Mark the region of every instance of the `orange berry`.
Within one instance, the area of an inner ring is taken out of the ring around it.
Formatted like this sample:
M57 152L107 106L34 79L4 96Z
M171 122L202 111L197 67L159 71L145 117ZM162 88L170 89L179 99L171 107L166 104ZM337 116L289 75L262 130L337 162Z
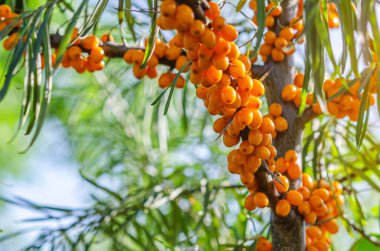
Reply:
M240 140L240 137L233 137L231 136L227 133L226 132L223 136L223 142L226 147L230 147L234 146L238 144Z
M287 200L283 199L282 199L277 202L275 210L276 210L276 214L280 216L285 217L290 213L291 207L290 203Z
M257 171L261 164L261 159L255 155L249 155L245 164L244 169L249 172L251 173L255 173Z
M103 60L104 56L104 50L100 47L95 47L91 49L90 54L90 60L96 63L98 63Z
M310 204L313 209L318 209L324 206L324 202L323 201L319 196L313 195L309 198L309 200Z
M285 54L282 52L283 51L276 48L274 48L274 50L273 48L271 52L271 56L273 60L273 61L278 62L283 61L285 57Z
M170 72L166 72L166 73L161 74L161 76L160 76L158 81L160 89L161 88L165 88L170 86L172 82L172 74ZM197 89L199 89L198 87Z
M149 67L152 68L156 67L159 63L159 60L157 56L153 54L153 56L152 54L147 63L148 68Z
M171 17L175 14L176 8L176 2L172 0L167 0L162 2L160 9L161 14L166 17Z
M265 20L265 26L268 28L274 27L272 26L275 24L275 20L273 16L270 15L266 17Z
M188 50L195 50L199 48L199 43L200 41L198 37L194 36L189 33L186 33L183 38L183 46Z
M251 60L247 57L249 56L241 54L238 59L245 65L245 68L248 72L251 68L251 64L252 66Z
M260 128L258 127L260 127L262 123L262 118L263 120L261 112L258 110L253 110L253 119L250 125L249 126L250 129L255 130Z
M283 28L280 32L279 36L284 38L289 41L292 40L297 32L293 28L289 27L285 27L287 28Z
M205 11L205 15L210 19L213 20L217 17L220 16L220 9L217 3L213 2L209 2L210 8Z
M182 75L180 75L177 80L175 84L175 87L178 88L182 88L184 87L186 82ZM174 76L173 74L173 78L174 80Z
M281 157L276 160L275 165L276 171L281 172L279 173L283 173L287 170L288 166L288 161L287 163L283 157Z
M195 18L193 10L187 5L185 4L181 4L179 5L178 5L175 12L175 17L177 21L178 19L181 23L186 24L192 24Z
M289 85L285 85L282 91L281 95L284 101L290 101L294 99L296 95L297 90L296 86L292 84L287 84Z
M251 194L247 196L244 201L244 206L248 211L252 211L256 209L256 207L257 207L255 203L254 196L255 195Z
M307 236L308 236L312 239L314 240L318 239L322 236L322 232L318 226L310 226L306 228L306 232Z
M213 56L212 63L215 68L219 70L226 70L229 66L229 58L222 54L218 54Z
M90 35L86 37L81 41L81 44L85 49L90 50L95 47L98 47L99 45L99 38L94 35Z
M295 163L291 163L288 168L287 171L287 173L290 179L295 180L301 177L302 171L300 167Z
M101 41L104 43L109 42L113 42L114 40L113 36L110 34L103 34L101 37Z
M295 190L291 190L287 193L286 198L292 206L299 206L301 205L303 201L303 197L301 193Z
M167 59L172 61L179 57L181 54L181 48L179 48L175 46L171 46L165 50L165 56Z
M269 108L269 114L274 117L277 117L281 115L282 113L282 106L278 103L272 103Z
M146 71L145 69L141 69L139 64L135 64L133 67L133 73L136 78L139 79L143 78L145 75Z
M216 53L225 55L229 53L231 49L231 47L230 42L227 41L223 39L219 39L214 48L214 50Z
M288 150L285 154L285 160L291 163L295 163L298 157L298 155L296 151L294 150Z
M274 181L274 185L278 192L280 193L284 193L288 191L289 187L289 181L287 177L285 176L278 176L278 178L281 182L281 183L275 179Z
M248 105L247 106L249 107L257 110L261 108L262 104L262 102L260 98L254 96L250 96L249 99Z
M253 79L253 84L251 92L250 90L251 95L258 97L262 96L263 94L264 96L265 90L264 85L259 80L255 79Z
M140 64L139 65L142 63L144 56L144 52L141 50L133 50L132 53L132 62L136 64Z
M213 48L216 44L216 36L212 30L208 28L206 28L203 34L200 39L201 43L208 48Z
M272 31L268 31L264 36L264 42L269 45L273 45L274 44L277 37L275 33Z
M315 189L312 193L312 195L315 195L319 197L325 202L329 200L330 196L330 195L329 191L325 188L319 188Z
M225 25L221 31L221 36L226 40L231 42L235 41L238 37L238 32L234 26L230 25Z
M311 189L313 185L313 183L312 179L310 175L306 173L302 173L302 186L304 186L308 188L309 189Z
M274 120L275 127L278 132L283 132L287 130L288 128L288 123L286 119L284 117L280 116L278 118L277 116Z
M230 73L232 77L236 78L236 79L244 76L246 72L245 65L239 60L232 60L230 65L229 68L229 73Z
M261 145L260 145L255 148L255 155L260 158L264 160L268 159L270 157L270 153L271 154L269 149L268 148L268 147Z
M70 59L72 60L76 60L80 58L82 51L80 47L73 45L75 46L71 46L68 50L68 54Z
M276 48L278 49L282 49L282 48L287 46L288 45L288 41L284 38L283 37L279 37L275 40L275 44L274 42Z
M5 4L1 4L3 5L0 5L0 17L2 17L7 18L8 16L12 11L10 6Z
M212 84L216 84L220 81L222 77L223 71L221 70L216 69L212 64L204 73L205 76L207 80L208 81ZM233 102L236 99L233 99L232 104Z
M272 250L272 245L269 240L266 239L262 237L260 237L257 242L255 251L268 251Z
M236 115L237 117L237 121L239 121L239 123L243 125L247 125L251 123L253 119L253 116L252 109L246 107L246 108L241 109Z
M317 214L316 216L315 212L311 211L313 212L308 213L310 214L305 215L304 219L306 223L313 225L316 222L317 218Z
M190 28L190 32L192 36L198 37L202 36L203 32L204 34L205 28L205 24L200 20L195 20L192 24Z
M273 122L270 118L266 117L264 117L262 121L261 126L260 128L263 133L265 134L269 134L275 130L275 126Z
M339 230L339 226L336 219L332 219L328 221L322 224L322 225L328 232L332 234L336 234Z
M300 73L299 73L295 75L294 84L297 87L301 88L303 87L304 75Z
M263 56L267 56L271 55L271 53L272 49L273 49L271 45L267 44L262 44L260 47L259 51L259 55Z
M221 16L219 16L215 18L212 23L212 26L215 31L220 31L225 27L226 23L225 19Z
M248 140L243 140L245 141L242 141L239 147L240 152L241 152L246 155L247 155L251 154L254 150L254 147L250 144Z
M254 198L255 204L258 206L256 207L262 208L267 207L269 203L268 197L263 193L261 192L257 192L254 194Z
M308 201L303 201L301 205L298 206L298 212L302 215L306 215L310 213L311 211L311 209L310 205Z
M225 87L226 88L221 89L221 98L224 104L230 104L234 103L234 102L236 98L236 91L233 87L229 86Z
M258 145L262 142L263 136L263 132L260 130L250 130L249 134L248 135L248 140L251 145Z
M184 67L185 67L183 70L184 73L189 71L190 67L189 60L187 57L188 56L180 55L176 60L175 64L175 68L179 71ZM187 65L186 67L184 66Z
M304 200L308 200L310 195L310 190L308 188L304 187L300 187L296 190L299 191L303 196Z
M238 84L239 90L245 91L249 91L251 90L253 86L253 82L251 77L247 75L243 76L243 77L238 79Z

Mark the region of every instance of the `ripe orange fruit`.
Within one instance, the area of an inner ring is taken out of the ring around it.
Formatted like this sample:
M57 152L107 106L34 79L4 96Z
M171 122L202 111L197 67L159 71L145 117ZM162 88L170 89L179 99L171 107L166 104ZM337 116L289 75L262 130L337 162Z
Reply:
M3 5L0 5L0 17L8 18L8 16L12 11L10 6L5 4L1 4Z
M274 120L275 127L278 132L283 132L287 130L288 128L288 123L286 119L284 117L280 116L278 118L277 116Z
M295 180L301 177L302 171L300 167L295 163L290 163L290 164L287 170L287 173L290 179Z
M255 173L257 171L261 164L261 159L258 157L254 155L249 155L246 162L244 166L244 170L248 171L246 172Z
M181 4L179 5L178 5L175 12L175 16L176 20L180 21L181 24L190 25L193 23L195 18L193 10L187 5L185 4Z
M251 91L250 90L251 95L258 97L262 96L263 94L264 96L265 90L264 85L259 80L255 79L253 79L253 85Z
M278 37L275 41L275 43L274 44L277 49L282 49L282 48L287 46L288 45L288 41L284 38L282 37Z
M242 141L239 147L240 152L241 152L246 155L247 155L251 154L254 150L254 146L251 145L248 140L243 140L245 141Z
M311 209L310 205L308 201L303 201L301 205L298 206L298 212L302 215L306 215L310 213L311 211Z
M304 200L308 200L310 195L310 190L308 188L304 187L300 187L296 190L299 191L303 196Z
M277 171L281 173L284 173L287 169L289 165L288 164L283 157L281 157L277 159L275 163L276 168L276 172Z
M206 77L207 81L211 83L212 84L216 84L221 80L223 72L222 71L217 69L212 65L205 71L204 72L204 76ZM233 99L232 102L233 104L233 101L236 99Z
M238 84L239 90L246 91L250 91L253 87L253 81L251 77L247 75L243 76L243 77L238 79Z
M332 219L328 221L322 224L322 225L328 232L332 234L336 234L339 230L339 226L336 219Z
M266 117L264 117L261 124L260 128L261 130L264 134L268 134L272 133L275 129L275 126L273 122L270 118Z
M210 8L205 11L205 15L210 19L213 20L217 17L220 16L220 9L217 3L213 2L209 2Z
M290 213L291 207L290 203L286 200L284 199L282 199L277 202L275 210L277 215L284 217L285 217Z
M255 148L255 155L260 158L264 160L268 159L270 155L271 154L269 149L268 148L268 147L261 145L260 145Z
M321 198L324 202L328 201L328 200L330 197L329 191L325 188L319 188L315 189L312 193L312 195L315 195Z
M311 212L308 214L304 216L304 218L305 222L312 225L316 222L317 218L317 214L316 216L315 212L311 211L313 212Z
M294 84L295 86L301 88L302 88L304 79L304 75L300 73L298 73L295 75Z
M212 63L215 68L219 70L226 70L229 66L229 58L222 54L218 54L213 56Z
M238 37L238 32L234 26L230 25L225 25L221 31L221 36L226 40L231 42L235 41Z
M257 192L254 194L254 198L255 204L258 206L256 207L262 208L267 207L269 203L268 197L263 193L261 192Z
M306 228L306 232L307 236L309 236L312 240L316 240L320 238L322 236L322 232L319 227L315 226L309 226Z
M238 144L240 140L240 137L233 137L231 136L227 133L225 133L223 137L223 143L224 143L226 147L230 147L234 146Z
M269 114L274 117L280 116L282 113L282 106L278 103L272 103L269 107Z
M82 51L80 47L73 45L75 46L71 46L68 50L68 54L70 59L72 60L76 60L80 58Z
M248 135L248 140L251 145L259 145L261 142L263 138L263 132L260 130L250 130L249 134Z
M278 62L283 61L285 57L285 54L280 50L276 48L274 48L274 50L273 48L271 52L271 56L273 60L273 61Z
M90 35L86 37L81 41L81 44L85 49L90 50L95 47L98 47L99 45L99 40L100 42L99 38L94 35Z
M291 163L295 163L298 157L298 155L296 151L294 150L288 150L285 154L285 160Z
M198 37L202 36L203 32L204 34L205 28L205 24L200 20L195 20L192 24L190 28L190 32L192 36Z
M234 88L230 86L228 86L222 89L221 90L221 98L224 104L230 104L234 103L234 102L236 98L236 92Z
M289 41L292 40L297 32L293 28L289 27L285 27L287 28L283 28L280 32L279 36L284 38Z
M291 84L287 84L289 85L285 85L282 91L281 95L284 101L290 101L294 99L296 95L297 90L295 85Z
M229 72L231 75L233 77L237 79L242 77L245 76L246 71L245 66L240 60L234 59L236 60L232 60L229 67Z
M275 33L272 31L268 31L264 36L264 42L269 45L273 45L274 44L277 37Z
M287 194L286 198L289 202L290 204L294 206L298 206L302 204L303 202L303 197L301 193L295 190L290 190Z
M313 195L309 198L309 201L312 208L316 210L324 206L324 202L323 201L319 196Z
M245 198L244 203L245 208L249 211L251 211L255 210L257 206L256 206L254 198L254 196L255 195L251 194L249 195Z
M313 181L310 175L306 173L302 173L302 186L304 186L308 188L309 189L311 189L313 185Z
M288 191L289 187L289 181L287 177L285 176L278 176L278 178L282 183L282 184L276 180L274 180L274 185L278 192L280 193L284 193Z
M171 17L175 14L176 8L176 2L172 0L167 0L162 2L160 9L161 14L166 17Z
M208 28L207 27L203 33L203 34L200 38L201 43L208 48L213 48L216 44L216 36L212 30Z

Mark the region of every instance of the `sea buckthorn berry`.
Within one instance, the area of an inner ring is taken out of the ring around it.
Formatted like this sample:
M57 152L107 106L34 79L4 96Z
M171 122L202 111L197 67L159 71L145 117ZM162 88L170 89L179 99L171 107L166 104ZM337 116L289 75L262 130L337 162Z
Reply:
M299 73L295 75L294 84L297 87L301 88L303 87L304 75L300 73Z
M259 129L262 123L262 118L263 120L261 112L258 110L253 110L253 119L250 125L249 124L249 128L252 130L256 130Z
M275 126L273 122L270 118L266 117L264 117L262 121L261 126L260 128L263 133L265 134L269 134L275 130Z
M296 190L299 191L303 196L304 200L308 200L310 196L310 190L308 188L304 187L300 187Z
M283 37L279 37L275 40L275 44L274 42L276 48L278 49L282 49L282 48L287 46L288 45L288 41L284 38Z
M275 167L277 172L284 173L287 169L289 165L288 162L287 163L283 157L281 157L277 159L275 163Z
M176 59L175 66L175 67L179 72L182 68L182 72L188 72L190 68L190 64L189 64L190 62L188 58L186 56L182 55L180 56Z
M68 50L68 54L71 60L75 60L80 58L82 51L80 47L73 45L75 46L71 46Z
M277 117L281 115L282 113L282 106L278 103L272 103L269 107L269 114L274 117Z
M302 173L302 186L304 186L308 188L309 189L311 189L313 185L313 181L311 176L310 175L306 173Z
M269 45L273 45L277 37L275 33L272 31L268 31L264 36L264 42Z
M233 174L239 174L241 171L241 167L235 163L231 162L228 163L228 167L227 167L229 172Z
M306 233L310 238L314 240L318 239L322 236L322 232L318 226L310 226L306 228Z
M221 88L229 86L231 83L231 77L227 74L223 73L221 80L217 83L218 87Z
M215 31L220 31L225 27L226 23L225 19L221 16L219 16L215 18L212 23L212 26Z
M263 132L260 130L250 130L249 134L248 135L248 139L250 144L255 145L260 145L261 141L262 143L263 136Z
M205 15L210 19L213 20L217 17L220 16L220 9L217 3L213 2L209 2L210 8L205 11Z
M199 37L203 34L205 30L205 26L203 22L200 20L195 20L192 24L190 30L191 35L196 36L194 37Z
M176 8L176 2L173 0L167 0L162 2L160 10L161 14L166 17L171 17L175 14Z
M187 33L184 35L183 42L183 46L188 50L195 50L199 48L199 42L200 42L199 38L194 36L189 33Z
M295 163L291 163L288 168L287 171L287 173L290 179L295 180L301 177L302 171L300 167Z
M283 61L285 57L284 53L282 52L283 51L276 48L274 48L274 50L273 48L271 52L271 56L273 60L273 61L278 62Z
M287 84L289 85L285 85L282 91L281 95L284 101L290 101L294 99L296 95L297 90L296 86L292 84Z
M278 118L277 116L274 120L275 127L278 132L283 132L287 130L288 128L288 123L286 119L284 117L280 116Z
M319 196L313 195L311 197L310 195L309 201L312 208L316 210L324 206L324 202L323 201Z
M328 221L322 224L322 225L328 232L332 234L336 234L339 230L339 226L336 219L332 219Z
M230 147L234 146L238 144L240 140L240 137L233 137L231 136L227 133L226 132L223 136L223 141L226 147Z
M148 68L149 67L152 68L156 67L159 63L159 60L157 56L153 54L153 56L152 54L147 63Z
M285 27L287 28L283 28L280 32L279 36L284 38L289 41L292 40L297 32L293 28L289 27Z
M249 107L257 110L261 108L262 104L262 102L260 98L254 96L250 96L249 99L248 105L247 106Z
M247 172L254 173L257 171L261 164L261 159L255 155L252 154L248 156L247 161L244 166L244 168Z
M157 68L155 68L147 67L146 70L146 75L150 78L152 79L157 77L158 75ZM177 83L176 87L178 87L178 82L180 81L177 81Z
M167 59L172 61L179 57L181 54L181 49L175 46L171 46L165 50L165 56Z
M2 17L7 18L8 16L12 11L10 6L5 4L1 4L3 5L0 5L0 17Z
M304 216L309 214L311 212L311 208L309 202L307 201L303 201L301 205L298 206L298 210L299 214L304 215Z
M254 150L254 146L251 145L248 140L243 140L245 141L242 141L239 147L240 152L242 152L242 153L247 155L251 154Z
M187 5L185 4L181 4L177 6L175 13L175 18L181 22L179 23L188 24L192 24L195 18L193 10Z
M268 240L262 237L260 237L257 242L255 251L268 251L272 250L272 243Z
M133 50L132 58L132 62L136 64L141 64L143 60L144 56L144 52L141 50Z
M133 67L133 73L136 78L139 79L143 78L145 75L146 71L145 69L141 69L140 66L141 65L135 64Z
M263 56L267 56L271 55L272 47L271 45L267 44L262 44L260 47L259 51L259 55Z
M218 54L213 56L212 63L215 68L219 70L226 70L229 66L229 58L222 54Z
M231 43L231 49L229 53L228 52L227 57L231 60L238 59L240 56L241 55L238 47L235 43Z
M208 28L206 28L203 34L200 39L201 43L208 48L212 48L215 47L217 40L216 41L216 36L212 30Z
M291 163L295 163L298 157L298 155L296 151L294 150L288 150L285 154L285 160Z
M302 204L303 200L303 197L301 193L295 190L291 190L287 193L286 198L292 206L298 206Z
M166 73L161 74L161 76L160 76L158 81L159 85L159 87L164 88L169 87L171 84L173 79L172 78L172 74L170 72L166 72ZM198 87L197 90L199 89Z
M268 159L270 156L270 149L269 151L268 147L261 145L260 145L255 148L255 155L260 158L264 160Z
M212 65L204 72L204 74L207 80L208 81L212 84L216 84L221 80L223 72L222 71L217 69ZM232 102L236 99L232 99L231 103L234 103Z
M315 212L311 211L313 212L311 212L304 217L305 222L312 225L316 222L317 218L317 214L316 216Z
M251 123L253 119L253 116L252 109L246 107L239 111L236 115L238 120L240 124L245 125L247 125Z
M231 42L235 41L238 37L238 32L234 26L230 25L225 25L221 31L221 36L226 40Z
M247 55L245 55L241 54L238 59L245 65L245 69L246 69L248 73L250 71L252 63L251 62L251 61Z
M251 211L255 210L257 206L256 205L254 200L254 196L255 195L251 194L249 195L245 198L244 203L245 208L249 211Z
M253 79L253 85L251 91L250 90L251 95L258 97L262 96L263 94L264 96L265 90L264 85L259 80L255 79Z
M245 66L240 60L232 60L229 67L229 73L230 73L232 77L237 78L235 79L245 76L246 71Z
M315 195L321 198L324 202L328 201L328 200L330 197L329 191L325 188L319 188L315 189L312 193L312 195Z
M228 86L222 89L221 90L221 98L224 104L230 104L234 103L234 102L236 98L236 92L234 88L230 86Z
M253 82L251 77L247 75L243 76L243 77L238 79L238 84L239 90L246 91L250 91L253 87Z
M182 75L179 75L179 76L175 84L175 87L178 88L182 88L184 87L186 82Z
M240 173L240 179L243 185L244 184L246 186L251 183L254 182L254 175L250 173L245 173L244 171Z
M100 40L104 43L109 42L113 42L114 40L113 36L110 34L104 34L102 35Z
M342 194L343 190L343 187L340 182L336 181L334 181L332 185L333 185L333 192L337 195L338 195Z
M86 37L81 41L81 45L86 49L90 50L95 47L98 47L99 45L99 38L94 35L90 35Z
M208 88L205 87L200 85L200 86L197 87L196 92L197 97L201 99L206 99L207 97L207 92ZM160 83L160 79L159 81L159 86L161 87ZM160 78L163 76L161 74L161 77Z
M219 39L214 48L214 50L216 53L225 55L229 53L231 49L231 47L230 42L227 41L223 39Z
M290 203L287 200L283 199L282 199L277 202L275 210L276 210L276 214L280 216L285 217L290 213L291 207Z
M266 8L267 8L267 11L269 11L273 8L272 12L271 13L272 16L276 17L280 15L281 15L282 11L282 8L279 4L276 8L273 4L273 3L270 2Z
M269 146L272 142L272 138L271 134L263 134L263 138L261 143L260 144L260 145Z
M254 194L254 198L255 204L258 206L256 207L262 208L267 207L269 203L268 197L263 193L261 192L257 192Z
M274 185L276 189L279 193L284 193L288 191L289 187L289 181L287 177L285 176L278 176L278 178L281 182L281 183L275 179L274 181Z
M98 63L103 60L104 56L104 50L100 47L95 47L91 49L90 53L90 57L91 61L96 62L94 63Z
M275 20L273 16L270 15L266 17L265 20L265 26L268 28L274 27L272 26L275 24Z

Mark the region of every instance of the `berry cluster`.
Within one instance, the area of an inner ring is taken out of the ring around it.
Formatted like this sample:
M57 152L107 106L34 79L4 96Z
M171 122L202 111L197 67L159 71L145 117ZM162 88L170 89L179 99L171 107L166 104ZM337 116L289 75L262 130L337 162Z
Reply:
M263 237L259 237L256 244L255 251L272 251L272 243L267 239Z
M73 67L78 73L82 73L86 71L92 72L102 70L105 64L103 60L105 55L103 49L100 45L101 40L94 35L89 35L82 38L78 36L78 31L79 30L75 29L72 35L72 41L76 40L73 45L68 48L63 57L62 61L62 65L64 68Z
M6 27L8 25L18 17L19 15L15 13L13 13L9 5L3 4L4 5L0 5L0 32L4 30ZM14 48L18 42L19 40L19 36L17 33L13 33L5 39L3 43L3 48L6 50L10 50ZM15 25L15 27L19 27L20 26L20 22Z
M283 61L286 55L292 55L295 51L294 42L302 43L303 39L299 38L304 28L304 24L301 16L297 16L292 19L287 26L281 27L281 31L277 34L272 30L270 30L274 25L276 21L282 13L282 9L280 5L276 7L270 2L266 7L268 14L265 20L265 26L269 29L264 35L264 43L260 46L259 53L265 63L267 61L269 56L273 59L271 60L278 62ZM256 0L251 0L249 5L251 9L255 12L255 16L252 18L253 22L257 24L257 5ZM299 13L303 13L300 10Z

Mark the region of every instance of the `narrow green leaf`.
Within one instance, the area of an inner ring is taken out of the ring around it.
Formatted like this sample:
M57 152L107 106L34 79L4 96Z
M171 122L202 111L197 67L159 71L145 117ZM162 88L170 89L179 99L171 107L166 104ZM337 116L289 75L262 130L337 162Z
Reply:
M260 46L263 36L265 25L265 19L266 15L265 2L264 0L257 0L257 13L258 29L255 35L257 37L256 42L256 44L254 48L253 53L252 55L256 55Z
M243 8L247 1L248 0L239 0L239 1L236 7L236 12L240 12L242 8Z
M110 0L101 0L97 3L96 7L88 21L84 26L82 31L80 33L81 36L86 35L97 23L105 9L109 1Z
M152 106L157 104L161 99L163 97L167 90L169 90L167 87L165 90L161 92L161 93L151 104Z
M151 24L149 37L148 42L146 46L144 56L143 61L140 67L141 69L145 68L148 61L153 53L155 45L156 38L158 30L157 21L157 0L155 0L154 5L154 13L151 20Z
M369 75L363 80L362 85L365 86L361 98L361 102L359 110L359 115L356 130L356 141L357 147L360 147L367 129L369 117L369 112L370 92L370 86L369 82L370 80L370 75Z
M132 35L133 40L135 41L137 40L134 28L134 24L135 24L134 18L131 11L132 5L131 0L125 0L125 15L128 27L129 30Z

